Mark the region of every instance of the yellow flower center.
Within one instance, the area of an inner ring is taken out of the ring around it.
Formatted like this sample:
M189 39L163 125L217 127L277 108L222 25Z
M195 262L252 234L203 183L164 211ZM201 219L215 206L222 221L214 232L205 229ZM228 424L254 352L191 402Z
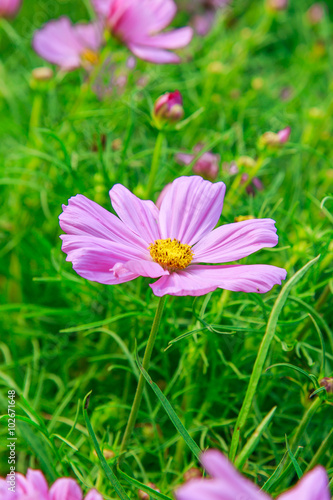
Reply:
M174 271L184 269L191 263L194 255L190 245L181 243L176 239L166 238L168 239L161 239L157 240L148 247L150 254L154 261L162 266L165 270Z
M99 55L95 52L89 49L87 49L81 54L81 58L83 62L83 64L97 65L99 61Z

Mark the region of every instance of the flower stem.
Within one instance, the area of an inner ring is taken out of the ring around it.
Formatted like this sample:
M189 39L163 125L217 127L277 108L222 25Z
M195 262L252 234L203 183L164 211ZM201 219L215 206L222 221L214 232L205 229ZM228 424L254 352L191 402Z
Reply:
M142 374L140 374L138 383L131 411L120 448L120 457L119 461L122 461L123 455L127 448L128 442L131 436L137 417L142 397L145 380ZM146 371L148 370L152 352L159 327L165 302L166 296L160 297L159 301L152 326L146 347L144 356L142 366Z
M155 182L159 164L160 156L161 156L162 146L164 137L164 133L161 131L159 131L156 141L153 155L151 167L148 184L147 188L146 197L148 199L150 199L151 195L152 195Z

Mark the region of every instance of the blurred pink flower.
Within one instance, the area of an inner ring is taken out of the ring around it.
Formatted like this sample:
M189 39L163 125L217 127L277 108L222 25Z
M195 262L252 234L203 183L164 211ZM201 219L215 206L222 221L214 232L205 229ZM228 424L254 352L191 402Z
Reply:
M7 476L7 479L0 478L0 496L1 500L82 500L83 497L81 489L74 479L70 478L63 478L57 479L49 490L45 477L42 472L38 470L28 469L26 476L19 473L15 473L15 486L12 486L10 476ZM89 491L84 500L103 500L102 496L94 489ZM9 487L14 487L15 491L10 490Z
M72 25L70 20L66 17L62 17L58 19L50 21L34 33L33 42L33 47L37 54L49 62L58 65L61 69L69 71L77 68L81 66L88 69L98 62L98 51L102 43L103 30L100 23L89 23Z
M274 11L278 11L287 9L289 0L267 0L267 5L270 10Z
M195 163L193 166L193 173L201 176L206 179L210 180L214 180L217 178L219 171L220 156L209 151L203 154ZM180 163L185 165L189 165L203 148L203 143L199 143L193 148L194 154L177 153L176 158Z
M164 33L158 33L169 25L176 13L177 7L173 0L93 0L93 4L97 13L105 19L107 26L113 35L121 41L139 58L150 62L162 64L169 63L176 63L180 62L179 56L169 51L169 50L181 48L189 44L192 37L192 30L189 26Z
M63 242L62 249L78 274L84 278L106 284L117 284L129 281L141 276L161 279L150 285L155 295L186 295L199 296L219 288L237 291L265 293L286 277L286 270L269 265L199 265L234 261L245 257L265 247L274 247L278 241L273 219L256 219L224 225L213 230L219 219L222 210L225 186L222 182L212 183L197 176L179 178L172 182L164 197L159 210L153 202L139 199L122 185L116 184L110 191L111 203L119 218L84 196L79 194L71 198L59 218L62 230L68 234L60 235Z
M247 194L254 196L255 196L256 192L256 190L261 192L264 188L263 184L259 178L255 177L254 177L250 183L246 186L246 190ZM241 184L245 184L248 180L249 179L249 175L247 173L243 173L241 179Z
M15 17L15 16L18 12L21 6L22 2L22 0L0 0L0 17L9 18L9 19Z
M323 4L318 2L316 2L309 8L306 14L307 14L307 18L310 24L315 25L320 23L324 17L325 15L325 8Z
M286 127L278 132L277 134L279 141L280 144L282 144L286 143L289 139L291 132L291 127Z
M270 496L259 488L249 480L242 476L223 454L216 450L208 450L201 455L201 461L206 471L213 477L209 479L193 479L179 488L175 493L176 500L231 500L235 499L258 500L271 500ZM330 500L330 496L327 473L322 466L317 466L301 478L295 486L279 496L277 500Z
M179 121L184 117L183 100L181 94L177 89L173 92L169 92L162 95L155 101L153 113L154 118L159 122L170 122L174 123Z

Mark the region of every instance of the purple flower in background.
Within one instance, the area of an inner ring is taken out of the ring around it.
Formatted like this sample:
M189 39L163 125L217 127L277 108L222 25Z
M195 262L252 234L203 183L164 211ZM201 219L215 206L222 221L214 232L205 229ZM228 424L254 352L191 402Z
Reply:
M151 201L141 200L120 184L116 184L110 191L111 202L119 218L84 196L79 194L71 198L59 218L61 228L67 234L61 235L62 249L78 274L86 279L110 285L123 283L141 276L160 279L150 285L155 295L186 295L199 296L219 288L237 291L265 293L286 277L286 270L270 265L208 265L222 262L227 263L243 258L263 248L276 246L278 239L273 219L256 219L224 225L215 229L221 213L225 191L224 182L212 183L197 176L179 178L172 182L161 203L160 209Z
M320 23L324 17L325 15L325 8L323 4L317 2L312 5L308 10L306 14L307 14L307 18L310 24L315 25Z
M290 137L291 131L291 127L286 127L277 133L277 134L279 141L280 144L284 144L284 143L288 142L288 141Z
M40 30L35 31L33 39L33 47L36 53L50 63L56 64L62 69L68 71L75 69L81 66L89 69L98 62L98 51L102 43L103 28L100 23L89 23L72 25L70 20L66 17L63 17L46 23Z
M185 4L184 9L192 14L192 23L197 34L201 36L205 36L208 34L212 27L218 10L224 8L229 4L231 0L190 0Z
M158 33L167 27L171 22L176 13L177 9L176 4L171 0L93 0L93 4L97 13L104 18L107 26L113 36L117 38L127 46L131 52L139 58L150 62L162 64L171 63L179 63L181 58L168 50L182 48L190 43L192 36L192 28L186 27L162 33Z
M70 478L63 478L57 479L50 489L42 472L38 470L28 469L26 476L19 473L15 473L15 481L12 480L9 474L6 479L0 478L0 496L1 500L82 500L83 497L81 489L74 479ZM102 496L94 489L91 489L85 497L84 500L103 500ZM11 485L11 481L14 482L14 487L15 491L10 490Z
M193 166L193 173L199 175L208 180L215 180L217 177L219 172L220 156L209 151L203 154L195 163ZM193 148L194 154L178 153L176 156L177 161L185 165L189 165L203 148L203 143L199 143Z
M279 11L281 11L287 9L289 1L290 0L267 0L267 7L274 12Z
M177 500L232 500L236 499L257 500L271 500L270 496L261 490L249 480L242 476L223 454L216 450L208 450L201 455L201 461L206 471L213 477L209 479L193 479L178 489L175 494ZM330 494L328 484L328 477L325 469L321 466L317 466L301 478L295 486L279 496L277 500L330 500Z
M21 6L22 2L22 0L0 0L0 17L11 19L11 18L15 17L19 10Z

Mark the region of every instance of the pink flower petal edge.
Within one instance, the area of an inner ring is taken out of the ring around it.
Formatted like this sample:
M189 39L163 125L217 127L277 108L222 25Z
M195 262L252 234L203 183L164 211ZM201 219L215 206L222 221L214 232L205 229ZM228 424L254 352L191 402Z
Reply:
M182 48L189 44L194 33L190 27L186 27L162 33L159 32L167 27L172 20L177 10L176 5L173 0L154 0L154 2L147 0L93 0L93 4L97 14L103 17L107 26L111 32L111 34L123 42L137 57L152 63L163 64L172 64L181 62L179 56L169 51L170 50Z
M198 176L176 178L164 191L158 208L152 201L139 199L124 186L117 184L110 191L111 202L119 218L82 195L72 197L59 217L60 225L66 234L61 235L63 249L76 272L84 278L106 284L120 284L142 276L159 279L150 285L155 295L202 295L219 288L237 291L264 293L286 278L286 271L281 268L265 264L245 265L206 265L233 262L266 247L276 246L278 240L274 221L270 219L257 219L223 225L215 229L221 213L226 186L222 182L212 183Z
M0 496L1 500L23 500L27 499L50 500L82 500L83 498L82 490L75 480L71 478L58 478L49 489L45 478L42 472L37 470L28 469L26 476L16 472L15 487L15 492L8 490L9 475L6 479L0 478ZM96 489L91 489L86 496L84 500L103 500L102 496Z
M261 490L249 480L242 476L228 460L223 454L216 450L208 450L201 455L201 461L203 466L212 477L208 479L193 479L178 489L175 493L176 500L221 500L233 500L236 498L245 498L248 500L270 500L270 496ZM303 476L294 487L289 490L278 497L279 500L329 500L330 496L327 473L323 467L318 466Z

